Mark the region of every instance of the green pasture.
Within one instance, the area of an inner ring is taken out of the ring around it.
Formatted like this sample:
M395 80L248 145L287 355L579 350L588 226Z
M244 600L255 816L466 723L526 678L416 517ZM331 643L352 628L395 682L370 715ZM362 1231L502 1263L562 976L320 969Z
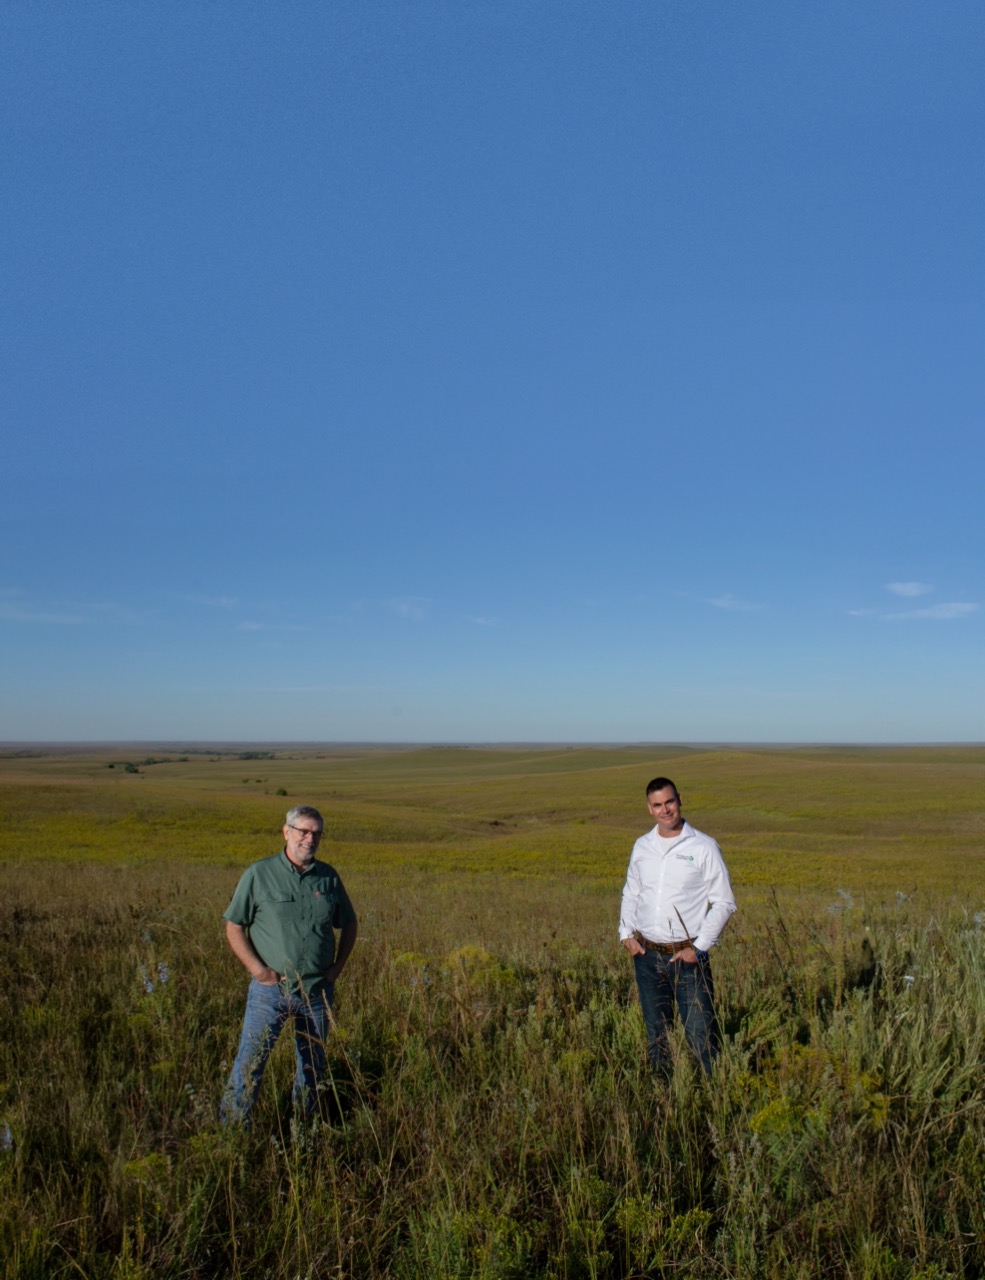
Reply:
M719 838L737 883L756 899L768 888L797 893L843 888L858 892L967 891L980 884L985 840L985 750L977 748L910 748L746 750L547 748L542 749L284 750L271 759L241 759L237 753L143 751L0 757L0 856L6 863L34 859L43 840L45 858L135 864L146 860L240 865L273 849L287 805L313 802L326 813L333 856L352 870L384 875L406 869L540 877L572 872L607 885L621 879L632 841L648 823L641 792L648 777L661 772L678 779L690 819Z
M701 750L666 748L164 750L154 746L0 755L0 1103L0 1253L8 1277L411 1278L443 1280L844 1277L853 1280L945 1280L985 1271L985 749L964 747ZM246 979L223 941L220 916L244 865L275 850L287 806L314 802L327 816L325 856L340 868L360 916L360 941L339 987L323 1118L309 1131L292 1126L288 1096L293 1057L286 1037L273 1057L252 1137L219 1130L215 1109L239 1030ZM695 1076L685 1051L669 1090L650 1079L629 963L616 941L619 895L632 840L648 826L642 787L658 772L678 781L689 819L722 843L740 907L713 959L726 1044L711 1088Z

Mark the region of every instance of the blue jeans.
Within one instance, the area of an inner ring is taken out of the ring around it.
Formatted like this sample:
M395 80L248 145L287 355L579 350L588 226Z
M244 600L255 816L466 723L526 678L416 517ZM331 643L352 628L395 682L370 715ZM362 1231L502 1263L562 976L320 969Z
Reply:
M720 1047L718 1026L714 1008L714 992L710 964L706 961L690 964L680 961L672 962L671 955L648 949L645 954L633 956L639 997L648 1039L648 1053L655 1071L668 1077L672 1069L672 1057L668 1034L672 1023L675 1004L681 1019L689 1046L703 1071L709 1074Z
M267 986L252 979L249 987L243 1027L238 1050L221 1104L222 1123L239 1122L248 1128L266 1064L277 1038L289 1018L293 1020L296 1057L296 1068L293 1086L294 1105L309 1119L317 1106L317 1088L324 1072L325 1048L334 989L331 985L312 996L286 993L281 985Z

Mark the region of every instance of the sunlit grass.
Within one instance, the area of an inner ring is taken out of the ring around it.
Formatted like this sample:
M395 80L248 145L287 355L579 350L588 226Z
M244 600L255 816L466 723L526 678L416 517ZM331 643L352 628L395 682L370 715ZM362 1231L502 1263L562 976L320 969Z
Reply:
M0 1248L9 1277L207 1277L817 1277L928 1280L981 1275L985 1165L984 753L970 749L649 752L618 750L340 752L246 760L215 753L143 766L155 750L0 761L0 1106ZM361 939L339 991L324 1127L292 1132L287 1107L293 1061L286 1041L274 1053L252 1140L219 1131L214 1116L239 1029L245 980L221 938L220 917L243 865L274 850L286 806L302 799L327 812L330 848L360 913ZM641 786L658 771L677 778L693 820L721 840L741 905L714 960L727 1043L713 1089L705 1092L684 1054L669 1093L649 1079L629 965L615 938L618 897L632 840L646 825Z

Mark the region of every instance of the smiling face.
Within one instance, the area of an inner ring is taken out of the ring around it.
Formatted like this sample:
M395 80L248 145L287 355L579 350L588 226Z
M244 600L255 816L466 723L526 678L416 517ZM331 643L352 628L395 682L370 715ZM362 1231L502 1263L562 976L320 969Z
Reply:
M683 826L680 797L672 787L665 787L647 795L647 808L656 822L659 835L666 838L679 834Z
M299 816L293 824L286 824L283 829L286 853L291 862L302 871L308 869L314 861L323 831L322 825L315 819L308 816Z

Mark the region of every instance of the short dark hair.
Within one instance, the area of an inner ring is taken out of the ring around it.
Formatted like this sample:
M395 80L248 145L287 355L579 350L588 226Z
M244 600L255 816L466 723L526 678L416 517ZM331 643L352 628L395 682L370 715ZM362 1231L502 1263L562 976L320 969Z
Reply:
M680 795L674 782L668 778L664 777L656 777L647 784L646 791L647 799L656 792L669 788L673 790L675 799L680 800Z

